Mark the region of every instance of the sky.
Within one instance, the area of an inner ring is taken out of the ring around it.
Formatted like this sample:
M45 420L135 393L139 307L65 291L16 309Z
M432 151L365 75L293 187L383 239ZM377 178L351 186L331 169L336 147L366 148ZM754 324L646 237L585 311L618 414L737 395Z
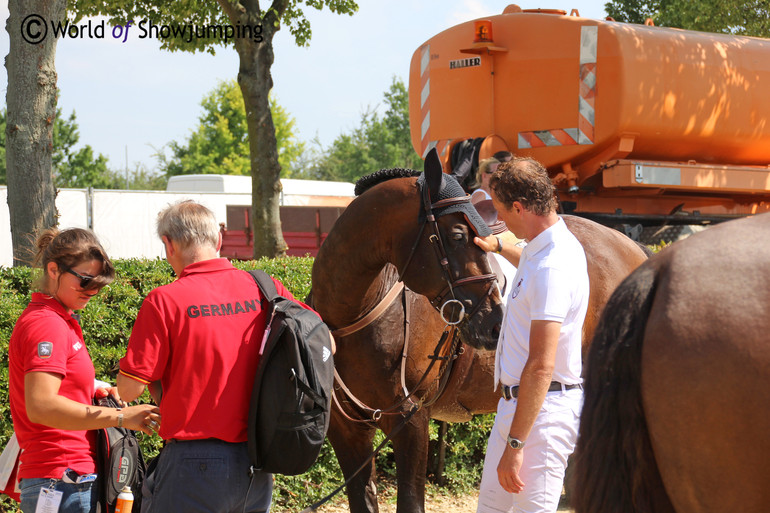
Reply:
M298 48L287 29L280 30L274 40L273 95L295 120L299 139L307 142L317 138L325 148L340 134L349 132L358 126L363 112L374 108L383 113L383 94L396 76L407 84L411 56L421 44L443 30L462 22L501 13L509 2L484 0L358 0L359 10L353 17L305 8L313 34L308 47ZM125 42L110 36L111 25L107 24L107 35L103 38L60 39L57 45L56 68L60 92L59 105L65 117L75 111L80 133L80 146L86 144L109 158L109 167L122 170L142 165L151 170L157 168L156 152L165 151L172 140L183 143L197 126L202 98L221 81L237 78L238 55L233 47L217 47L217 54L161 51L156 39L140 39L138 30L131 32ZM604 0L555 0L549 1L519 0L521 8L577 9L583 18L604 18ZM0 28L0 54L7 56L9 48L9 34ZM8 0L0 0L0 16L4 28L8 15ZM8 88L6 71L0 74L0 89L4 98Z

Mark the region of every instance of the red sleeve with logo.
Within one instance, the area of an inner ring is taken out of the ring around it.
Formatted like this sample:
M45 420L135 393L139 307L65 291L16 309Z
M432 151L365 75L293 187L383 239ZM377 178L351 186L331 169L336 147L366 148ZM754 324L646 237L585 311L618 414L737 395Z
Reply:
M33 371L51 372L64 377L67 370L67 361L69 354L70 339L72 331L63 319L36 319L29 319L34 322L23 322L24 336L19 338L21 352L20 357L22 362L24 374Z

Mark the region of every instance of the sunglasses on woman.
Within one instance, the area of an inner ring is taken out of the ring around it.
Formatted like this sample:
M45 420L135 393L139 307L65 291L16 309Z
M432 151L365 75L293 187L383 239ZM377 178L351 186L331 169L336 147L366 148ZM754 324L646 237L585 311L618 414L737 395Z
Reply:
M72 269L66 269L65 271L77 277L80 281L80 287L85 290L94 279L94 277L90 276L85 276L80 274Z

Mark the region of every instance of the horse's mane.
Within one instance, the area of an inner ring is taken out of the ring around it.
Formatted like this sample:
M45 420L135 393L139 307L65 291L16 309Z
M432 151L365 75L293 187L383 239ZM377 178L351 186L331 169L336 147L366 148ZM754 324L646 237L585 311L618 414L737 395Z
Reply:
M419 176L421 172L416 170L400 168L396 168L392 169L383 169L362 177L357 180L354 192L357 197L367 190L376 185L385 181L395 178L399 178Z

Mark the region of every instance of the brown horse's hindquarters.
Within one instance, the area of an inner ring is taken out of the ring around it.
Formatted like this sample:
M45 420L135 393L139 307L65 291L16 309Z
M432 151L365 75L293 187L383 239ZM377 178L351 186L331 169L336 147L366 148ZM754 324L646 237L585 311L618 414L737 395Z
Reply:
M757 513L770 511L770 466L767 461L770 453L770 351L767 336L770 331L770 316L766 315L770 297L751 297L758 293L752 285L742 297L725 298L723 279L730 280L730 265L722 269L713 266L703 269L688 266L686 275L662 281L648 322L642 354L642 384L645 414L652 446L661 476L671 501L679 513L719 513L727 511ZM747 279L736 274L732 280Z

